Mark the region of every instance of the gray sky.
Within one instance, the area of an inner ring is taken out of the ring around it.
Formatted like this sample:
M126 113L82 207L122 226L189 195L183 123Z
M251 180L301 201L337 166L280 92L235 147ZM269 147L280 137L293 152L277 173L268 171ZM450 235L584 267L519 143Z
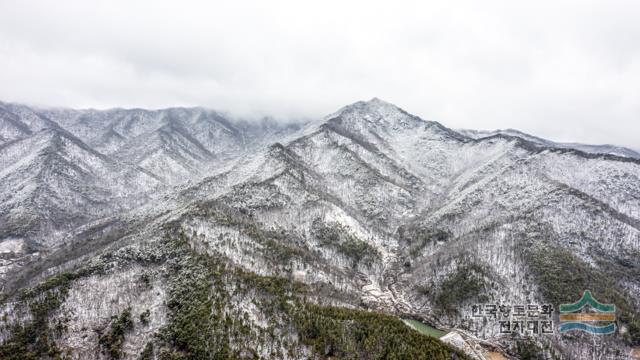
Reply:
M43 105L78 107L157 107L202 105L242 116L320 117L356 100L380 97L426 119L436 120L452 128L494 129L511 127L556 140L620 144L640 149L640 2L631 0L573 1L557 0L511 1L271 1L100 1L78 0L53 1L1 0L0 5L0 100Z

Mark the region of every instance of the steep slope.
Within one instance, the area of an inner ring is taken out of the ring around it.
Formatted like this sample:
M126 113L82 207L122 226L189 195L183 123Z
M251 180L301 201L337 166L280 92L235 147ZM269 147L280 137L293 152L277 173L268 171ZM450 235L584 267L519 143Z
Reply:
M24 124L20 121L18 116L12 113L7 111L3 108L2 104L0 104L0 146L9 142L23 138L29 136L32 132L29 127Z
M160 177L169 183L177 182L181 179L187 178L200 172L200 168L213 161L214 156L195 139L188 134L183 128L172 124L168 124L150 134L144 134L132 139L112 155L115 159L136 165Z
M268 125L263 129L180 110L161 121L121 119L99 136L113 142L113 155L148 167L151 172L166 171L170 164L153 158L146 150L162 151L161 158L173 160L175 173L162 173L165 179L176 179L200 171L201 177L162 193L138 207L66 230L65 246L30 262L7 282L4 308L9 326L2 328L0 354L69 354L84 358L135 358L144 353L173 358L237 357L292 358L360 357L447 358L465 356L438 341L417 335L395 317L411 317L460 334L467 340L467 356L480 359L488 348L518 357L530 352L572 359L591 357L624 358L640 341L640 262L640 161L611 155L598 155L559 148L517 136L501 134L474 139L430 121L425 121L379 99L352 104L318 122L291 129ZM498 321L480 321L471 316L472 304L572 303L588 288L600 301L617 304L619 333L610 337L589 337L578 334L516 336L501 334ZM94 184L87 193L100 194L100 180L89 178L103 166L99 156L74 176ZM31 162L19 158L6 174L28 174ZM194 169L199 162L219 165Z
M13 245L0 266L1 281L10 278L13 271L29 263L31 257L45 256L67 241L71 230L87 222L139 206L154 196L160 196L165 191L172 191L165 185L184 183L206 174L208 170L234 160L245 152L260 146L269 139L295 130L295 126L285 126L269 121L250 123L239 121L233 124L213 111L197 108L189 109L179 108L153 111L116 109L108 111L34 108L22 105L1 103L0 108L0 162L2 166L2 179L0 213L3 223L0 233L0 240Z
M306 236L306 241L296 240L290 253L289 266L282 267L283 259L270 263L266 260L254 261L259 255L233 252L247 248L241 243L226 243L215 240L223 231L203 220L187 229L235 259L243 259L248 270L260 272L277 269L282 277L288 271L311 282L328 282L351 293L360 288L361 299L369 306L428 319L443 326L468 331L509 347L510 340L499 334L496 322L478 327L469 316L472 302L478 300L519 303L554 301L569 302L587 288L599 288L601 299L622 304L621 326L628 332L618 340L602 339L612 348L622 351L638 341L636 318L638 279L634 276L639 245L637 193L640 189L638 161L550 149L519 138L502 136L474 140L466 138L435 123L423 121L376 99L370 102L354 104L329 117L319 128L281 147L276 147L266 161L271 169L284 169L267 186L255 184L232 192L234 197L224 196L224 203L249 212L254 220L272 229L304 229L283 238L280 242ZM562 337L541 339L539 344L571 357L585 356L573 348L589 351ZM466 271L478 271L482 280L475 291L449 289L453 278ZM336 253L325 250L313 229L328 223L330 228L353 235L331 235ZM566 278L555 284L538 267L544 260L545 247L557 258L544 266L559 266ZM343 258L355 247L358 260L374 254L370 263L350 263ZM343 246L345 236L363 240L363 246ZM279 165L270 158L276 155L289 161L289 166ZM573 270L591 275L578 281L572 276ZM616 290L610 294L604 284ZM263 166L258 173L268 173Z
M115 109L103 111L92 110L42 109L41 113L50 118L101 153L111 156L120 162L138 166L158 176L168 183L179 183L206 173L207 169L216 168L229 161L272 141L274 136L295 131L296 125L288 126L275 122L266 120L255 122L233 121L214 111L201 108L171 108L162 110L124 109Z
M45 116L35 109L24 105L9 103L0 103L0 113L4 113L3 117L8 116L20 122L22 127L33 133L45 129L60 129L60 126L55 122Z
M137 206L143 202L145 192L158 186L161 182L155 177L139 169L114 163L103 155L94 151L72 135L61 129L44 129L26 138L4 145L0 152L0 162L2 169L0 176L3 185L0 194L0 217L3 223L2 238L12 238L20 240L33 250L55 247L67 232L86 221L104 216L115 211Z

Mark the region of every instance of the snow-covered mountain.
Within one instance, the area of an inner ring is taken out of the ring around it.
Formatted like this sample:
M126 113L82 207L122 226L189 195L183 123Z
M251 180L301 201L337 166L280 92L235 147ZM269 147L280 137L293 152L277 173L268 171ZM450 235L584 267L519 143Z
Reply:
M625 358L634 346L640 346L640 160L607 147L605 153L565 146L512 131L492 134L451 130L436 122L426 121L378 98L346 106L321 120L286 126L274 121L239 122L207 109L107 110L36 109L14 104L0 104L1 238L5 324L0 330L0 355L87 358L169 358L252 357L297 359L339 357L484 358L488 350L520 358L531 352L559 358ZM474 319L472 304L558 304L575 302L587 288L601 301L618 306L616 336L591 337L573 333L517 337L501 334L498 321ZM397 318L418 319L456 335L448 344L417 334Z
M506 135L521 138L541 146L556 148L577 150L591 154L607 154L631 158L640 159L640 152L624 147L609 144L603 145L593 145L577 143L573 142L569 143L556 142L531 135L517 130L511 129L487 131L481 130L460 129L456 131L468 137L476 139L484 138L499 135Z

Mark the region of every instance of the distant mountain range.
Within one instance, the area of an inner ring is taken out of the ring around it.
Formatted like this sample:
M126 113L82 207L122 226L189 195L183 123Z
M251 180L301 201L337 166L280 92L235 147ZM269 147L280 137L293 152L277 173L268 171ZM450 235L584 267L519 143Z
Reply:
M531 142L541 146L556 148L573 149L592 154L607 154L638 159L640 159L640 153L631 149L614 145L593 145L577 143L561 143L548 140L521 132L517 130L511 129L487 131L477 130L459 129L458 132L466 136L476 139L484 138L499 135L503 135L517 137Z
M302 359L315 358L378 358L489 359L493 352L520 359L536 353L549 358L625 358L640 342L640 154L624 147L557 143L512 130L496 131L452 130L437 122L424 120L380 99L351 104L322 119L288 125L272 119L238 121L204 108L82 110L37 108L0 102L0 270L1 298L0 358L165 359L246 358ZM551 335L502 334L498 319L474 317L474 305L562 304L576 302L587 289L602 303L617 305L616 335L596 337L580 333L559 334L556 321ZM415 319L449 333L441 341L420 334L399 319Z

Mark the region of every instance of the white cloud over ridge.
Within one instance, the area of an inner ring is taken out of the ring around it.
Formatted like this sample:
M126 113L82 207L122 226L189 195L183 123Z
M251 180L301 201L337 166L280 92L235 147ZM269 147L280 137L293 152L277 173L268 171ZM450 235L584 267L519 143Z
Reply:
M620 0L604 1L406 1L175 1L4 1L0 2L0 100L43 105L78 107L157 107L202 105L242 116L320 117L354 101L376 96L396 104L424 118L437 120L450 127L488 129L511 127L556 140L619 144L640 149L640 8L640 3Z

